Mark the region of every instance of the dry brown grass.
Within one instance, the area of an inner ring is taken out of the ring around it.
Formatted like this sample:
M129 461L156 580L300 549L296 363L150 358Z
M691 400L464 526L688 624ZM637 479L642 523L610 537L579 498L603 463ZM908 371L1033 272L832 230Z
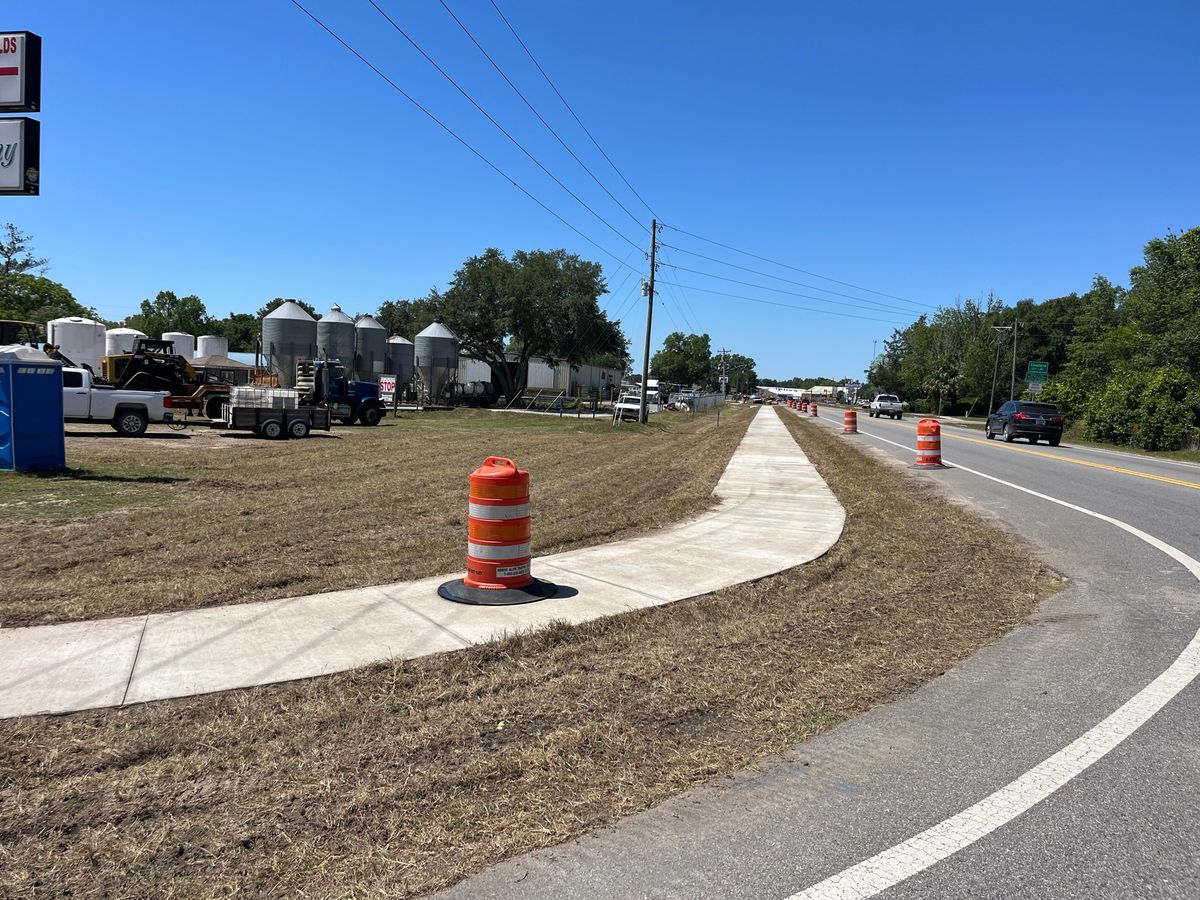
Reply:
M752 410L733 405L717 416L662 413L649 428L581 419L466 411L403 416L373 428L342 428L301 441L267 442L242 433L155 431L153 439L121 439L105 426L72 426L67 448L72 471L57 476L3 475L0 488L0 623L7 626L238 603L394 582L458 571L465 565L467 475L488 455L508 455L530 471L534 505L534 553L541 554L619 538L676 522L711 505L711 491L747 426Z
M119 710L0 722L0 893L14 895L411 897L451 883L500 859L576 836L786 747L937 675L1024 618L1047 583L1041 565L1008 535L938 498L924 483L882 467L839 438L788 415L784 417L849 511L845 536L824 559L773 577L684 602L395 665L382 665L311 681Z

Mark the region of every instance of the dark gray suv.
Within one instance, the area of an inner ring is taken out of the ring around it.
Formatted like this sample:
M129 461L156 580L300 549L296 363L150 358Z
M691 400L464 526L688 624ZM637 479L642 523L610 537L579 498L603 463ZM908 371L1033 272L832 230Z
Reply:
M1018 437L1027 438L1031 444L1043 438L1052 446L1059 446L1063 429L1063 417L1053 404L1027 401L1009 401L988 417L985 428L986 437L991 440L999 433L1007 443Z

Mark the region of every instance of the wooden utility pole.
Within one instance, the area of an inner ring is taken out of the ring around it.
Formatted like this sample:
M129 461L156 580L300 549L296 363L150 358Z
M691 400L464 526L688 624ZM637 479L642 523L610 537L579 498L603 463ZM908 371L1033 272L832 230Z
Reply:
M647 386L649 369L654 290L655 269L656 265L657 225L656 219L652 219L650 261L650 265L647 298L648 298L644 352L642 372L640 400L640 414L639 419L642 424L648 423Z
M991 415L995 408L994 402L996 385L998 374L998 364L1003 335L1011 329L1011 326L991 326L992 330L996 333L996 342L991 395L989 400L988 415Z
M1014 319L1013 332L1013 339L1012 364L1010 388L1010 401L1015 399L1015 378L1017 358L1018 328L1019 324L1018 320Z

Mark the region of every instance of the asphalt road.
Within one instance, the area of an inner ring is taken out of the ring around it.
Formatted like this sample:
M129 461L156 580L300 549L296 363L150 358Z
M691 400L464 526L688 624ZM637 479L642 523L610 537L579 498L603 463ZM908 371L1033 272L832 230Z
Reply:
M693 791L579 841L509 860L446 892L446 897L597 898L748 898L883 897L991 898L1200 897L1200 684L1194 639L1200 626L1200 581L1182 563L1114 523L1021 491L1020 486L1127 524L1200 560L1200 466L1077 447L988 442L979 431L945 427L942 453L950 468L919 473L1027 538L1068 583L1024 625L902 701L874 710L725 783ZM851 441L900 463L913 463L916 421L869 420L864 414ZM840 429L841 410L829 409L809 426Z

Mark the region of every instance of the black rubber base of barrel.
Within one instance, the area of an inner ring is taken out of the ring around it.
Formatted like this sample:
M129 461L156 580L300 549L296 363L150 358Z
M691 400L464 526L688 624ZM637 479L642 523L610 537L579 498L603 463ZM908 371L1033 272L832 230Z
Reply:
M442 598L455 602L474 605L495 606L526 604L551 597L559 590L555 584L537 579L524 588L512 589L483 589L468 587L463 578L441 584L438 589L438 593Z
M931 465L924 465L912 464L907 467L909 468L919 470L946 469L951 467L943 463L942 463Z

